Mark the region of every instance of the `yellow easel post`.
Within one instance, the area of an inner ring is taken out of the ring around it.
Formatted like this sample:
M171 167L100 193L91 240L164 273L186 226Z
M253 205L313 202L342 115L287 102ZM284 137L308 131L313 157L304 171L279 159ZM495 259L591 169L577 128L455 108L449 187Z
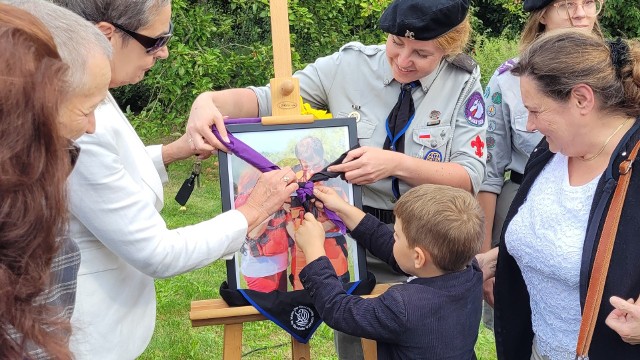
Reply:
M292 77L291 50L290 44L288 14L287 4L286 0L270 0L271 17L272 43L274 55L274 78L270 81L272 101L272 116L262 117L262 123L266 125L298 123L309 123L313 122L313 115L301 115L300 96L300 89L298 79Z
M274 78L270 81L272 100L272 116L262 117L262 124L267 125L305 123L313 123L313 115L301 115L299 80L292 77L291 53L290 46L287 0L270 0L272 39L274 55ZM223 360L240 360L242 355L242 339L243 323L248 322L268 320L252 306L231 307L222 299L207 300L195 301L191 303L190 319L193 327L216 325L224 325L223 354ZM310 344L303 344L291 337L292 355L292 360L310 360ZM363 353L366 360L377 360L376 342L372 340L362 339ZM362 297L374 297L383 293L390 286L387 284L377 284L371 294Z

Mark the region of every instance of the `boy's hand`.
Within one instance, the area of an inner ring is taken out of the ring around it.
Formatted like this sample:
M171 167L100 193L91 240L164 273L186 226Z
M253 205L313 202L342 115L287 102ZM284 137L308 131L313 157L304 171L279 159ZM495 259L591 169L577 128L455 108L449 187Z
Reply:
M318 258L326 255L324 248L325 232L321 223L317 221L311 213L305 213L304 218L300 226L295 233L295 241L298 247L304 252L307 263L309 263Z
M320 185L316 185L313 192L315 197L323 204L315 204L320 208L325 207L337 213L343 212L347 208L352 206L344 200L333 188L325 186Z

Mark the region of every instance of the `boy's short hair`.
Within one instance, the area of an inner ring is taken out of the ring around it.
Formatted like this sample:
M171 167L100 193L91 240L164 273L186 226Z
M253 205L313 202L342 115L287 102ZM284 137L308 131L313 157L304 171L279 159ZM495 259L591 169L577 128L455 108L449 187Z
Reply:
M461 189L443 185L425 184L413 188L403 195L395 205L394 214L402 221L402 229L410 247L419 247L429 252L435 265L442 271L457 271L463 269L480 250L484 236L484 217L483 212L478 202L471 193Z

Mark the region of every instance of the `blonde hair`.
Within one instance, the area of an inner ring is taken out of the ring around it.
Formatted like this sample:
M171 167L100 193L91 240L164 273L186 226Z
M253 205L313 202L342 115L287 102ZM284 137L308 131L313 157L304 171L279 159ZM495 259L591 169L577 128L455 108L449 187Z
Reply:
M464 190L444 185L425 184L413 188L403 195L398 201L394 209L394 214L402 221L402 229L411 248L418 246L429 253L436 267L444 271L458 271L471 261L474 256L480 251L484 235L484 216L479 204L472 194Z
M521 53L535 40L546 31L546 26L541 21L542 18L545 12L554 5L550 4L548 6L531 12L528 18L520 37L519 49ZM593 33L602 38L604 37L598 18L596 18L593 29Z
M445 57L453 57L463 52L467 45L472 31L469 14L467 17L458 25L446 33L434 39L435 43L445 52Z
M546 33L533 42L522 54L518 63L511 72L518 76L529 76L534 79L539 90L555 100L563 102L569 98L572 90L576 85L585 84L593 90L601 111L615 114L620 113L634 117L640 116L640 42L633 40L623 40L629 48L624 65L617 72L612 60L610 45L601 38L593 34L589 34L573 29L560 29Z

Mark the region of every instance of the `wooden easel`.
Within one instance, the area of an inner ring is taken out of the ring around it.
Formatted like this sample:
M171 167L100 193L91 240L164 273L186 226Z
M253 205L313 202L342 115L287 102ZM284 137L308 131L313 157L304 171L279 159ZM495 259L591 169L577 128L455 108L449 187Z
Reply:
M267 319L261 314L253 306L229 307L223 299L213 299L209 300L193 301L191 304L190 319L193 327L216 325L224 325L223 354L223 360L240 360L242 353L242 339L243 323L247 322L260 321ZM292 337L292 360L310 360L310 348L309 344L301 344ZM362 343L364 358L366 360L377 360L376 341L362 338ZM374 287L371 295L362 296L368 298L378 296L388 289L389 284L379 284Z
M299 123L313 123L313 115L301 115L299 80L292 76L287 0L271 0L270 5L275 77L270 81L272 100L272 116L262 117L262 124L267 125ZM191 305L190 317L193 327L216 325L224 325L223 354L223 360L240 360L242 355L242 335L243 323L248 322L268 320L252 306L231 307L222 299L211 300L193 301ZM292 360L310 360L310 346L299 342L292 337ZM377 360L376 342L372 340L362 339L363 352L365 360ZM380 284L373 289L372 294L364 297L374 297L383 293L390 285Z

